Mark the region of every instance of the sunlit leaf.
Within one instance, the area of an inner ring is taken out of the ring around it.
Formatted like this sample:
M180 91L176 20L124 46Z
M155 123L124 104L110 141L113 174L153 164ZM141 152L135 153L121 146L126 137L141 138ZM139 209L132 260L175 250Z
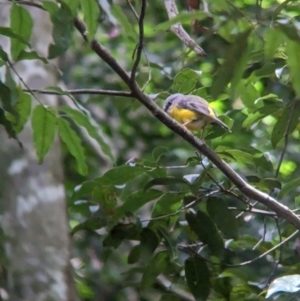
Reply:
M172 92L175 93L180 93L185 94L191 92L195 86L196 83L199 79L200 74L191 69L183 69L182 71L175 76L174 81L172 87Z

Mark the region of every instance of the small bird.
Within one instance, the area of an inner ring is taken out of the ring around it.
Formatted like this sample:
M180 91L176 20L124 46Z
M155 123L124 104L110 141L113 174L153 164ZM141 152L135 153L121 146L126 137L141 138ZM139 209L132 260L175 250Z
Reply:
M225 129L231 132L227 125L222 122L217 116L214 110L205 99L195 95L185 95L178 93L170 95L164 102L163 110L168 113L171 117L188 129L193 131L197 131L204 130L207 125L211 124L220 126Z

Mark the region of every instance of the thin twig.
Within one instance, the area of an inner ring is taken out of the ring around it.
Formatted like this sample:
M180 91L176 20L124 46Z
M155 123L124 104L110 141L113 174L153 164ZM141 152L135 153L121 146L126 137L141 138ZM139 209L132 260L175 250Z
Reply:
M275 178L277 178L278 177L281 165L283 161L286 150L288 145L289 140L289 132L292 120L293 119L295 106L297 102L297 100L294 100L292 106L291 104L291 109L288 121L286 127L284 135L284 145L282 150L277 168L276 167Z
M195 52L197 54L201 56L205 56L206 54L204 50L192 39L184 29L180 23L175 24L171 26L171 31L176 34L181 41L189 48ZM178 11L175 2L175 0L164 0L166 10L168 14L169 19L175 18L177 14L178 16Z
M105 95L114 96L129 97L133 97L131 92L116 91L112 90L92 89L82 89L66 90L62 90L62 92L57 91L53 90L46 90L30 89L22 91L31 93L30 92L42 94L59 95L63 94L63 93L75 95L81 94L96 95Z
M138 21L139 21L139 17L136 11L135 10L135 9L131 3L131 1L130 0L126 0L127 3L134 15L137 20Z
M141 9L140 15L138 19L139 31L139 40L135 53L135 60L132 68L131 75L131 83L132 85L135 81L136 72L141 58L142 50L143 52L144 40L144 20L146 9L146 0L142 0Z
M251 260L247 261L237 264L233 265L225 264L226 267L238 267L248 265L260 259L261 259L279 248L280 248L286 243L292 239L299 234L300 231L298 230L297 230L288 237L277 245L267 251L266 252Z

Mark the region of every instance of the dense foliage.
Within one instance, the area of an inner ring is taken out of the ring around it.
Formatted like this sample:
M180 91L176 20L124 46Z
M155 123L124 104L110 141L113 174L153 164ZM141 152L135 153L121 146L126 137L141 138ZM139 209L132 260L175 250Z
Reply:
M278 245L296 231L294 227L261 204L247 197L204 156L158 120L134 98L115 95L109 91L128 91L123 81L88 45L73 25L73 17L81 18L87 26L89 40L94 37L117 61L129 73L138 52L139 28L135 13L140 14L141 1L130 1L62 0L56 2L40 1L38 5L49 12L53 26L54 45L49 46L49 58L41 57L30 45L31 30L34 22L21 0L12 4L9 27L0 27L0 34L11 38L11 53L0 50L0 66L7 66L6 78L0 83L0 122L12 138L17 138L25 123L31 121L37 158L42 163L57 131L64 144L65 184L68 194L68 207L73 238L75 276L82 300L99 300L99 294L106 300L204 300L264 300L270 283L277 278L270 288L269 295L284 291L297 294L300 278L298 255L294 250L295 238ZM161 106L168 95L173 93L194 94L205 98L215 109L220 117L231 129L232 133L213 127L206 128L205 142L243 178L253 186L270 195L293 210L299 206L300 162L299 130L300 102L300 44L299 23L300 7L298 1L245 1L209 0L200 4L199 10L187 10L195 1L177 1L179 13L175 20L168 20L164 1L148 0L143 25L144 30L142 58L137 70L136 80L150 98ZM40 88L60 94L62 105L56 110L39 103L31 109L33 99L28 88L17 84L13 64L21 60L38 59L47 64L54 58L59 58L62 78L69 89L102 89L108 92L75 94L58 87ZM169 28L177 22L181 22L192 37L208 54L202 57L186 47ZM287 296L281 292L278 300L286 300Z

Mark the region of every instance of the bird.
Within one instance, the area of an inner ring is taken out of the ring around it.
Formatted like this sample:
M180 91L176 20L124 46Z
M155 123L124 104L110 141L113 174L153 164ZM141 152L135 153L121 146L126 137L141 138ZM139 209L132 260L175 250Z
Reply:
M185 95L180 93L176 93L169 96L165 101L163 106L163 110L179 123L186 128L192 131L202 131L202 136L206 126L210 124L220 126L230 132L231 132L227 125L220 120L217 116L214 110L206 100L198 96L194 95Z

